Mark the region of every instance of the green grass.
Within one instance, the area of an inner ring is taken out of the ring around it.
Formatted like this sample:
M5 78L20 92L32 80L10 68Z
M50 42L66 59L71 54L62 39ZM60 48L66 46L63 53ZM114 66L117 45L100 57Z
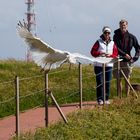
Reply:
M19 61L12 59L8 59L10 60L1 60L0 63L0 118L10 115L15 114L15 77L17 76L19 77L20 95L20 111L22 111L39 106L44 106L44 96L45 92L43 91L45 87L44 75L45 74L40 72L40 67L37 67L36 64L32 63L33 62L28 63L24 61ZM68 65L63 65L63 67L56 70L52 70L49 74L49 88L53 93L56 99L59 104L65 104L79 101L79 96L78 71L78 67L77 65L73 65L70 71ZM93 70L91 66L87 69L86 66L83 66L84 77L89 77L85 79L83 79L83 96L84 94L83 100L90 100L95 98L95 93L94 95L95 89L93 89L94 81L92 84L91 79L93 80ZM53 103L49 98L49 104L52 105Z
M93 139L98 140L106 140L110 139L117 140L136 140L140 139L140 123L139 119L140 115L140 98L136 100L132 98L126 98L122 100L116 98L116 83L115 79L112 79L111 88L111 98L115 98L113 103L111 106L103 108L96 108L92 110L80 110L68 116L68 125L63 122L58 122L57 124L51 125L47 128L41 128L36 131L35 134L30 133L30 132L20 137L21 140L59 140L89 140ZM44 73L40 73L40 68L33 63L32 62L28 63L24 61L19 61L12 59L7 60L1 60L0 63L0 118L10 115L15 114L15 76L19 76L20 94L20 111L22 111L39 106L44 106L44 90L43 92L45 86L44 81ZM52 92L60 105L79 101L78 66L76 65L72 66L70 71L68 65L64 65L63 67L56 70L51 71L49 74L49 88ZM87 101L96 100L95 88L96 86L95 77L93 73L93 65L83 65L83 81L83 101ZM139 83L139 78L140 72L139 68L134 68L131 78L131 83ZM52 105L54 103L49 99L49 105ZM127 97L124 93L122 97Z
M136 99L132 98L126 98L121 100L116 98L113 103L112 105L103 107L104 108L99 108L97 107L93 109L87 109L79 110L67 116L68 121L68 125L63 122L59 122L55 124L51 125L47 128L38 128L34 134L30 132L27 133L20 136L20 140L139 140L140 138L140 107L140 98Z
M39 67L38 67L33 63L28 63L24 61L19 61L12 59L8 59L10 60L1 60L0 63L0 118L13 114L15 114L15 77L17 76L21 79L19 83L20 87L20 109L21 111L41 105L44 101L44 99L40 92L32 95L32 92L33 94L35 90L36 92L40 89L44 87L42 80L43 79L42 77L38 78L31 78L28 77L33 77L37 75L41 75ZM26 79L26 78L30 78L29 79ZM25 78L25 79L26 80L22 79Z
M44 106L44 92L45 84L44 79L45 79L44 75L45 74L40 72L40 67L39 67L35 64L31 62L28 63L24 61L23 61L11 59L7 60L1 60L0 63L0 118L11 115L15 114L15 77L17 76L19 77L20 95L20 111L22 111L39 106ZM78 76L79 74L78 65L73 65L69 71L69 65L64 65L60 68L56 70L52 70L49 74L49 89L51 90L59 104L66 104L79 101L79 81ZM83 89L83 101L91 101L96 100L96 95L95 86L96 88L95 76L93 70L93 66L91 65L83 65L82 67L83 77L82 75ZM140 73L139 68L134 68L134 70L131 81L134 83L138 83L139 81L139 77ZM111 85L111 98L117 97L116 96L116 82L113 78ZM49 97L49 105L53 105L53 103ZM125 97L125 93L123 96Z

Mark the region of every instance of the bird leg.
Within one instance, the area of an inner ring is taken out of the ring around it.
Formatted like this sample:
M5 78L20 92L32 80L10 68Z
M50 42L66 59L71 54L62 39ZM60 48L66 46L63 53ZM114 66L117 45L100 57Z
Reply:
M44 72L45 70L45 66L48 64L46 63L40 71L40 72Z
M48 69L44 71L47 75L48 74L50 70L51 69Z
M67 59L63 61L60 65L61 68L63 64L67 62Z
M69 66L69 70L71 70L72 63L70 63Z
M49 72L51 69L52 64L50 64L49 69L45 70L45 72Z
M46 63L43 68L42 68L40 72L43 72L48 73L51 69L52 64L50 64L49 68L45 70L45 66L48 64Z
M40 71L41 73L44 72L44 68L43 67Z
M47 74L50 70L51 69L44 70L44 69L43 67L40 71L41 73L44 72Z

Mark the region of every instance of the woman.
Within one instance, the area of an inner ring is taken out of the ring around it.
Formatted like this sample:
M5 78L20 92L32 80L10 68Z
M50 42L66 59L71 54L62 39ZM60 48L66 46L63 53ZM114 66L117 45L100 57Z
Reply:
M111 32L111 30L108 26L104 26L102 30L103 34L99 37L101 38L97 40L93 46L91 50L91 55L94 57L107 57L116 58L118 54L118 51L116 46L114 42L115 41L112 41L110 36ZM103 90L103 70L102 63L96 62L94 64L94 71L96 75L96 80L97 86L96 90L97 100L98 104L101 105L104 103ZM106 85L105 83L106 88L104 89L106 89L105 94L106 92L106 97L105 102L106 104L110 104L109 100L110 90L110 83L112 76L112 71L113 63L107 63L105 67L105 79Z

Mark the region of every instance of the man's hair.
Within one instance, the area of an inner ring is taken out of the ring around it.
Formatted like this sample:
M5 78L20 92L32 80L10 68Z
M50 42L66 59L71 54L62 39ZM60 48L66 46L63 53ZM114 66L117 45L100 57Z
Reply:
M128 21L124 19L121 19L119 23L120 24L124 23L128 24Z

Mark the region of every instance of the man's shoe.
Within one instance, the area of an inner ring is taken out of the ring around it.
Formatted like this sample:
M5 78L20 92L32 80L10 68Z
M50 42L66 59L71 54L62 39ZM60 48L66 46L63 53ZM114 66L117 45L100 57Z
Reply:
M109 105L111 103L109 102L111 101L107 100L106 99L105 104Z

